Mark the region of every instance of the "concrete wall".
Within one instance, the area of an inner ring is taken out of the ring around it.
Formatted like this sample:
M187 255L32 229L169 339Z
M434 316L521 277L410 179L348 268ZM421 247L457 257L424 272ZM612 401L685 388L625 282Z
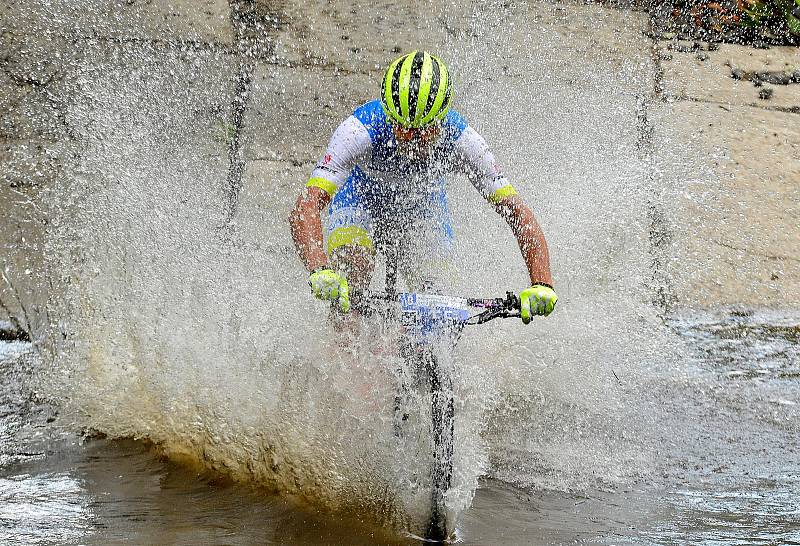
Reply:
M0 265L6 276L0 279L0 318L8 316L22 328L39 330L46 317L46 304L51 283L44 264L45 233L52 219L44 204L47 196L79 163L82 151L81 132L71 125L69 111L83 100L76 95L75 79L87 64L96 63L101 67L116 53L126 48L202 50L207 49L232 50L233 30L230 5L222 0L151 2L43 2L20 0L0 4Z
M663 71L660 94L664 102L662 132L686 152L686 157L697 157L694 170L673 181L678 191L674 230L673 270L675 288L682 305L708 307L739 305L750 307L797 308L800 303L800 82L787 85L761 84L731 78L733 72L791 72L800 69L800 49L792 47L776 47L766 50L723 44L718 49L694 51L692 43L658 42L655 49ZM765 90L773 95L769 99L761 98Z
M570 96L582 73L606 62L622 71L627 62L642 66L625 91L640 104L630 123L641 142L636 143L658 189L651 204L650 236L653 241L652 273L661 293L659 304L671 309L741 304L752 306L795 307L800 303L799 133L800 84L775 88L771 100L760 99L752 83L731 80L729 63L748 71L797 67L798 51L789 47L762 51L725 45L702 56L644 38L646 15L596 6L538 3L517 7L504 4L421 9L417 3L393 4L391 10L367 1L287 3L243 0L86 2L18 0L0 5L0 260L6 279L0 281L0 320L10 313L27 329L44 320L49 281L44 272L43 243L50 219L42 199L80 161L83 143L68 113L86 99L76 95L75 78L90 64L137 55L136 51L178 51L185 67L210 50L221 59L221 79L231 82L212 103L208 126L226 135L208 150L228 173L221 192L227 195L227 217L260 234L262 241L291 257L291 244L283 221L296 193L336 124L359 102L375 96L379 75L388 60L411 47L460 52L454 58L469 58L494 21L518 21L521 34L543 28L575 46L564 51L557 73L546 74L547 94ZM494 81L464 83L462 105L472 108L468 97L484 84L526 86L531 52L509 46L507 67L489 70ZM279 204L268 197L282 194L288 198Z

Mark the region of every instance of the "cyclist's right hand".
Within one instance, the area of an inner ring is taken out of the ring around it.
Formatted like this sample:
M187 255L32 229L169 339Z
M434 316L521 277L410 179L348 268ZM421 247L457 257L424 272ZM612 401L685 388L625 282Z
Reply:
M350 311L350 305L349 288L348 283L345 277L330 269L325 268L317 269L310 273L309 280L309 284L315 297L324 300L328 300L338 303L339 308L342 312L346 313Z

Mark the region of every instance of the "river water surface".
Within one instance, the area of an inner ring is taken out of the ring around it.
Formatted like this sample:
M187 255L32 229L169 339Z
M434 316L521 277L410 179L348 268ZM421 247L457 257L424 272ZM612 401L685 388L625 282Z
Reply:
M457 530L462 544L800 544L800 464L797 453L800 358L798 317L737 314L676 319L670 324L693 348L689 375L679 378L666 373L661 385L653 385L653 396L669 394L660 451L652 460L653 468L622 484L564 490L536 484L536 447L524 454L535 420L520 414L514 422L491 426L485 435L498 468L490 469ZM360 514L330 514L294 498L229 480L221 474L166 460L148 442L85 436L59 427L54 408L31 394L29 382L39 362L26 343L1 344L3 369L0 471L0 538L4 544L412 544L417 542L364 522ZM510 436L498 428L515 429Z

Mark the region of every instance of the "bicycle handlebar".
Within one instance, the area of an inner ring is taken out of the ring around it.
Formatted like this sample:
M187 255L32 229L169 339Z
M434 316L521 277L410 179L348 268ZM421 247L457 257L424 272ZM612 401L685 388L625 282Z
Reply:
M464 324L475 325L485 323L496 318L515 318L520 317L520 299L515 293L509 291L504 298L465 298L467 306L484 310L470 317ZM388 304L398 302L399 294L363 292L354 294L353 300L373 304L377 302ZM364 310L364 305L355 304L354 308Z
M519 297L515 293L508 291L505 298L475 299L468 299L468 303L471 307L484 308L484 311L470 318L466 324L482 324L496 318L516 318L520 317L521 306Z

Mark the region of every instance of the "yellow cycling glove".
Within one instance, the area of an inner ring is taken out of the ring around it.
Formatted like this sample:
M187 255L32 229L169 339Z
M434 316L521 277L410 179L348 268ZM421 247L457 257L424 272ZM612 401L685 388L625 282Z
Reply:
M553 310L558 298L554 290L550 286L543 284L535 284L531 287L520 292L521 318L524 324L529 324L533 315L548 316Z
M350 311L349 285L345 277L328 268L320 268L311 272L309 278L309 284L315 297L324 300L336 302L342 312L346 313Z

